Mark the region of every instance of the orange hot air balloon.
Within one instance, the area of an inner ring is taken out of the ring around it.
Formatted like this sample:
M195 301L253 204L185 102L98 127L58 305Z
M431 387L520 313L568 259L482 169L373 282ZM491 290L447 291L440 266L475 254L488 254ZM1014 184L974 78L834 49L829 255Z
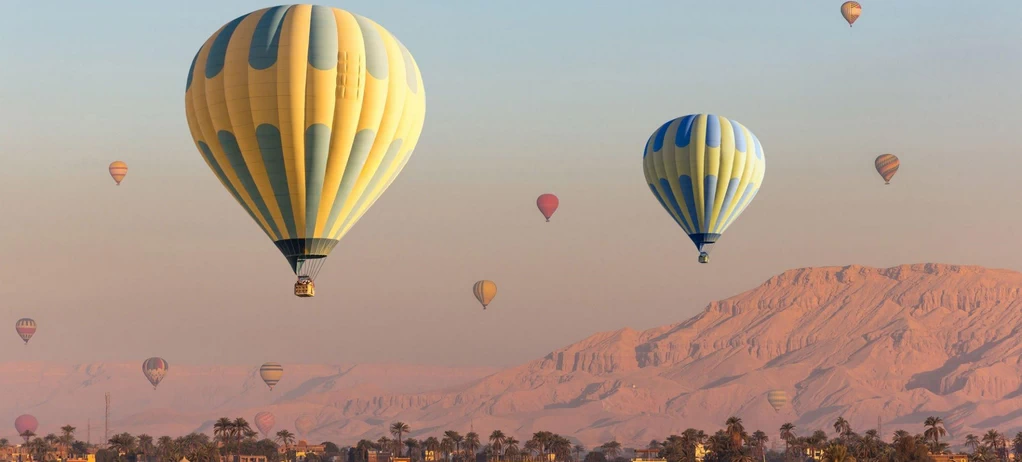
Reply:
M875 168L885 181L885 184L890 184L890 181L898 170L900 166L900 160L894 154L882 154L875 159Z
M109 165L108 169L111 176L115 181L118 186L126 175L128 168L125 162L121 161L114 161Z
M559 203L559 200L557 196L552 194L541 194L537 200L537 206L545 218L548 223L551 217L558 207Z
M845 1L841 6L841 13L844 18L848 23L851 28L852 25L857 19L860 16L862 8L858 2L854 1Z

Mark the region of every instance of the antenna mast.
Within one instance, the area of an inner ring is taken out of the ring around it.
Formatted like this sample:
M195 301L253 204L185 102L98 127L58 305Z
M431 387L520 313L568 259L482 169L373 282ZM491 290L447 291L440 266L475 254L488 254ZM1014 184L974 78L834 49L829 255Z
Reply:
M104 433L104 437L103 446L105 447L109 439L109 417L111 397L109 392L105 392L105 412Z

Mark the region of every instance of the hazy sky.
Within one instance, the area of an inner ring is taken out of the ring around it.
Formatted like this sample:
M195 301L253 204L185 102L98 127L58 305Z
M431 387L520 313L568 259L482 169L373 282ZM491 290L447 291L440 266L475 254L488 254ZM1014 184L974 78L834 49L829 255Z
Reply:
M656 326L685 320L710 302L750 289L777 272L800 266L942 262L1022 269L1022 182L1022 88L1022 3L1015 1L863 0L864 13L852 29L839 17L840 0L754 2L658 1L352 1L329 3L376 20L400 39L417 59L425 83L427 103L425 128L415 154L399 178L335 250L317 281L317 297L300 300L291 294L294 276L278 251L218 182L192 144L184 114L185 75L195 51L222 23L273 3L244 0L114 1L11 2L0 16L0 316L0 360L137 361L158 354L173 364L233 364L391 361L436 364L508 365L536 358L597 331ZM769 167L759 196L716 246L711 265L698 265L693 245L651 195L642 175L641 153L648 136L667 119L706 111L739 120L761 139ZM873 168L873 158L884 151L898 154L903 166L886 188ZM471 295L472 283L484 277L498 282L499 294L485 313ZM549 224L534 207L537 194L557 193L562 205ZM12 326L23 316L36 318L40 331L25 349ZM117 188L105 170L115 158L128 162L131 172Z

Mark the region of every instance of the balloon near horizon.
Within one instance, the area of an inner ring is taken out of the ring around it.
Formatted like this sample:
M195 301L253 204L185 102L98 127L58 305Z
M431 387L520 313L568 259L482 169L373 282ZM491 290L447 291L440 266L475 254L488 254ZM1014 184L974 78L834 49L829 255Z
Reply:
M497 293L497 286L493 281L487 280L479 280L473 286L473 294L485 310Z
M692 114L669 121L656 130L648 139L643 155L643 168L648 186L656 199L690 238L699 252L698 262L707 263L713 246L728 227L741 215L758 193L765 174L765 156L758 138L748 129L736 121L712 114Z
M16 323L16 331L19 336L24 342L26 346L33 336L37 330L37 324L32 318L21 318Z
M267 362L260 367L259 372L261 378L272 392L274 386L279 382L283 375L283 368L279 363Z
M169 364L164 359L157 357L151 357L144 361L142 365L143 374L152 385L155 391L160 382L164 379L169 368Z
M266 8L235 18L207 39L194 57L185 84L185 103L188 126L199 153L220 182L282 252L298 279L293 290L297 297L315 296L314 281L330 252L396 178L412 154L421 133L425 112L425 95L420 71L410 52L391 33L370 19L336 8L301 4Z

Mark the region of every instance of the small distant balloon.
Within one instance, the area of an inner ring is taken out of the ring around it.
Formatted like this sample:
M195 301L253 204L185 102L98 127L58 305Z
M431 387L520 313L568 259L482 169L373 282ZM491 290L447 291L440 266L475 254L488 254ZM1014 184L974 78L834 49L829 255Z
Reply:
M36 322L30 318L21 318L16 323L16 331L27 346L27 344L37 330Z
M275 417L272 413L263 411L256 414L254 420L256 426L265 437L271 437L271 432L275 424Z
M19 435L23 434L27 431L34 433L38 430L38 420L34 416L27 414L19 415L15 420L15 428Z
M474 284L473 289L474 296L482 305L484 310L485 310L497 293L497 286L493 281L487 280L480 280Z
M852 25L857 19L860 16L862 8L858 2L854 1L845 1L841 6L841 13L844 18L848 23L851 28Z
M552 194L541 194L537 200L537 206L548 223L552 215L557 209L559 204L559 200L557 196Z
M114 161L109 165L108 169L111 176L115 182L118 186L126 175L128 168L126 164L122 161Z
M788 396L786 392L782 390L770 390L767 395L767 399L769 403L776 411L780 411L780 410L788 401Z
M278 363L269 362L261 365L259 372L261 378L268 386L271 391L279 381L283 374L283 367Z
M877 171L884 180L886 184L890 184L891 180L898 170L900 166L900 161L898 157L892 154L882 154L875 159L875 167Z
M295 420L295 429L299 435L307 437L309 433L313 428L315 424L315 420L311 416L303 414Z
M169 369L169 364L164 359L157 357L151 357L143 362L142 369L145 376L153 386L154 390L155 390L160 382L164 379L166 374Z

